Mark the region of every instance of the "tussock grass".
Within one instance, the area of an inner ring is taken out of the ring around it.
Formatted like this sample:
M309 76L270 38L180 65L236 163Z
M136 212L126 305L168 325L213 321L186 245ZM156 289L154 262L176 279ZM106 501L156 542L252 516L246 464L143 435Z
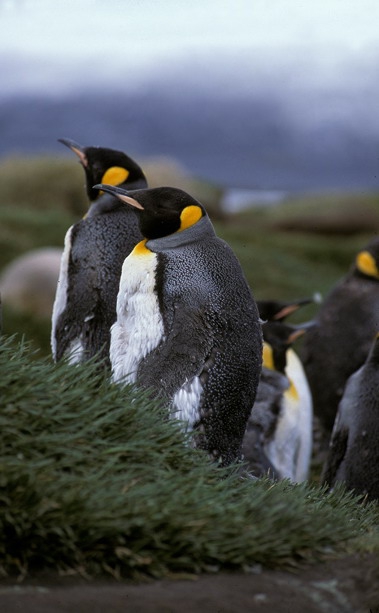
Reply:
M31 210L48 212L59 209L80 217L86 212L88 206L84 186L85 182L83 170L75 158L69 159L57 157L53 158L45 156L33 156L29 157L12 157L1 160L0 169L0 180L2 187L2 202L15 208L19 206L27 206Z
M26 206L20 206L13 208L10 206L0 207L0 270L17 257L26 252L35 249L45 247L58 247L63 249L64 237L67 230L77 219L66 212L53 208L49 211L35 211L31 210Z
M175 572L198 572L222 569L246 569L258 563L271 568L284 567L316 559L372 532L378 519L377 507L360 505L355 497L340 490L331 495L316 487L242 478L237 467L219 470L203 454L191 448L189 434L184 434L178 421L166 419L165 409L147 394L131 386L123 388L109 383L104 375L97 372L94 364L71 366L65 363L53 364L46 358L36 358L25 343L3 337L0 341L0 438L0 562L3 573L27 573L39 569L72 570L85 575L135 576L142 572L156 577Z

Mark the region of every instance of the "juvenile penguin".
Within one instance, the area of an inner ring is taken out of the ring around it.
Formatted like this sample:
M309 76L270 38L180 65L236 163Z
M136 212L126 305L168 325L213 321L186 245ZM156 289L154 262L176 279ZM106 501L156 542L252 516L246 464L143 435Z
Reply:
M98 147L82 147L72 141L60 140L77 154L85 171L87 181L86 188L90 203L89 210L84 218L70 227L66 235L52 317L51 341L53 358L56 362L65 356L73 363L87 360L96 355L104 365L110 365L109 358L110 328L116 318L116 301L122 265L125 258L142 238L139 228L137 215L133 209L122 204L119 199L93 189L93 185L101 180L134 188L146 187L147 183L143 172L136 162L122 152Z
M253 409L249 417L243 440L242 450L243 460L246 464L248 472L257 478L267 476L273 479L278 480L282 478L282 473L273 464L270 457L270 449L266 447L271 443L274 438L283 403L283 394L290 388L290 383L286 375L263 365Z
M333 430L328 454L323 473L322 480L331 487L337 482L343 482L349 490L354 490L356 494L365 494L368 500L379 500L379 349L379 334L377 334L367 358L363 365L348 379L342 399L339 406Z
M377 236L357 255L349 273L332 289L321 305L316 319L318 323L305 337L300 354L303 362L313 397L314 412L326 433L330 435L339 403L347 380L364 362L371 346L372 339L379 327L379 239Z
M155 390L167 403L170 413L194 430L194 443L222 465L226 465L239 458L243 436L255 396L261 369L262 353L261 327L257 307L238 260L229 246L217 236L204 207L196 200L182 190L166 187L130 192L123 189L100 185L100 189L114 194L137 211L144 240L138 244L124 262L117 301L117 321L112 325L110 355L114 381L137 384Z
M263 325L263 367L256 400L248 423L243 445L243 454L249 469L258 477L267 472L267 463L260 461L256 451L272 465L268 473L275 478L283 479L287 478L295 482L305 481L308 477L312 448L312 402L310 392L302 365L291 345L312 326L313 322L297 325L291 325L280 322L268 322ZM257 471L261 463L261 475ZM261 441L261 452L257 441ZM250 446L253 440L256 447Z

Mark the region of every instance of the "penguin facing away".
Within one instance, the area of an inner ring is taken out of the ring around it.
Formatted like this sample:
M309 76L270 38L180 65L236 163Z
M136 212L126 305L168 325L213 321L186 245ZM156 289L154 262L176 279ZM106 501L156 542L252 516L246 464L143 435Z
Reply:
M260 427L263 453L273 468L270 472L274 478L287 478L295 482L301 482L308 478L312 449L312 402L310 392L301 362L291 346L295 341L314 325L312 321L298 325L291 325L280 321L263 323L263 367L257 395L257 400L250 416L244 441L243 450L245 458L251 468L253 460L257 465L253 449L248 450L247 439L259 423Z
M119 199L93 189L92 186L102 178L135 188L147 186L142 169L132 159L122 152L98 147L83 147L72 141L61 139L64 144L68 146L78 155L86 174L87 182L87 191L90 201L90 207L85 217L69 228L66 235L52 317L51 345L53 357L56 362L66 356L72 363L84 361L97 355L101 362L109 366L110 328L116 318L116 301L122 265L125 258L142 238L139 228L137 215L133 209L122 204Z
M113 199L108 196L101 198L103 194L92 187L97 183L102 182L113 185L124 185L131 189L137 189L147 187L146 179L142 170L138 164L130 157L123 152L107 148L91 146L85 147L70 139L63 139L57 139L77 155L85 173L86 181L85 187L90 203L98 202L101 210L105 210L107 202L113 203ZM94 213L98 207L91 207L89 212Z
M305 337L300 354L303 362L313 397L314 411L326 433L330 434L347 379L363 364L370 349L372 339L379 328L379 238L375 237L364 249L358 253L348 274L336 284L322 303L316 318L318 323Z
M368 500L379 500L379 342L379 332L373 343L365 363L348 379L342 399L339 406L332 434L329 449L322 476L322 481L332 487L338 482L343 482L348 489L354 490L356 494L366 495Z
M243 435L253 404L260 374L262 357L262 338L258 310L237 258L227 244L217 236L204 207L196 200L182 190L166 187L130 192L123 189L99 185L100 189L114 194L137 210L143 239L126 259L123 266L117 303L117 321L112 325L110 355L114 381L137 384L155 390L167 402L171 415L186 423L194 432L194 444L224 466L239 459Z

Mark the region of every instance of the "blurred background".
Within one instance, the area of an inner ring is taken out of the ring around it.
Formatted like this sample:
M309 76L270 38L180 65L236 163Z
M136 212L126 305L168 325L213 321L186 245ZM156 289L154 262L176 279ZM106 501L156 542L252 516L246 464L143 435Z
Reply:
M151 183L184 186L207 205L220 233L232 244L258 297L297 297L313 291L325 292L338 275L343 273L353 257L354 249L379 228L379 112L379 4L374 0L319 0L313 3L296 0L162 0L70 0L54 4L47 0L0 0L0 180L2 184L0 203L0 287L4 308L4 331L29 330L41 313L41 307L24 307L32 302L22 291L17 300L9 299L8 267L21 255L42 247L56 250L42 255L51 268L51 281L32 282L35 294L46 299L48 283L55 284L57 263L67 228L85 212L84 176L73 155L56 140L69 137L84 145L99 145L123 150L142 164ZM48 333L44 323L44 338L39 337L38 346L48 347ZM48 298L42 317L48 320L52 298ZM19 270L29 270L23 260Z
M313 3L294 0L194 0L190 2L142 0L69 0L53 5L47 0L0 0L1 39L0 43L1 155L48 153L62 153L57 137L70 137L84 143L127 149L137 156L166 155L175 157L196 175L228 187L291 190L330 188L374 188L378 187L379 137L379 115L376 108L379 97L379 4L373 0L319 0Z

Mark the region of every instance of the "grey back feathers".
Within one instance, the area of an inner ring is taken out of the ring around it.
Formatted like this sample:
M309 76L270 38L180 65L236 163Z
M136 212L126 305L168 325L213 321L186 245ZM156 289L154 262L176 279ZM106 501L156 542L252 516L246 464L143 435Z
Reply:
M59 284L67 284L62 296L58 288L53 314L53 354L56 361L67 355L71 361L84 361L96 355L109 364L110 328L116 317L116 302L122 265L124 260L141 237L135 213L125 207L120 207L116 200L116 208L105 213L93 214L75 224L68 232L66 239L65 252L62 259L62 266Z

